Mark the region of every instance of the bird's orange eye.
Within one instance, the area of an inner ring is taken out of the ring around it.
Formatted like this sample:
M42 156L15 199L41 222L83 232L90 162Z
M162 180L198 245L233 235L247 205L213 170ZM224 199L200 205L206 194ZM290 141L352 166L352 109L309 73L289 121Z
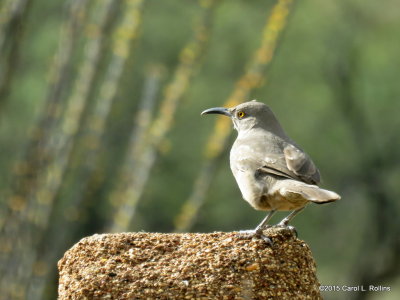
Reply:
M245 115L246 114L242 111L240 111L237 113L237 117L240 119L242 119Z

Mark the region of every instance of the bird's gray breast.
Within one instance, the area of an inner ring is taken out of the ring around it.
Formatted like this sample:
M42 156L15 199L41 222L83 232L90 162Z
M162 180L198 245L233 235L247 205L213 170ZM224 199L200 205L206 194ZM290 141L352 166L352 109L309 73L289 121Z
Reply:
M264 172L260 172L260 169L267 164L271 166L285 163L282 148L282 142L278 140L274 140L274 137L265 133L261 134L257 133L252 135L239 136L233 145L230 154L230 163L231 169L244 199L257 209L266 209L259 206L260 202L264 195L268 194L268 191L275 182L275 177L270 174Z

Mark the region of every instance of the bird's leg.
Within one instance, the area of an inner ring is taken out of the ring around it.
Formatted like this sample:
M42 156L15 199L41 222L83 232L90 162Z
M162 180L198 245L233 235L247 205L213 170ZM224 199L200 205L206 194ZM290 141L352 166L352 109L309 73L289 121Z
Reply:
M263 239L267 244L272 245L272 243L271 239L267 236L263 234L263 229L265 229L268 222L276 211L277 210L271 210L268 214L256 228L257 229L251 230L244 230L239 232L239 236L247 238L257 237Z
M256 227L255 231L256 233L261 234L263 229L267 228L268 225L267 224L272 217L276 210L271 210L258 226Z
M293 211L289 214L289 215L280 221L276 226L279 227L283 227L293 232L297 238L298 234L296 228L292 226L288 225L288 224L298 213L304 209L304 207L301 208Z

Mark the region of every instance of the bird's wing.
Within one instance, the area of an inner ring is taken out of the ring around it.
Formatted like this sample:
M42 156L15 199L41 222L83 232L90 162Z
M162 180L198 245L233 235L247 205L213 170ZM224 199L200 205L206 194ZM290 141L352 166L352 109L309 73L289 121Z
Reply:
M284 148L283 151L286 163L288 169L299 177L303 181L310 184L318 184L320 181L320 174L318 170L312 161L308 156L308 155L298 148L291 144L287 144Z
M231 160L235 163L233 163L235 169L242 171L246 170L255 172L256 175L261 175L264 173L305 182L309 184L317 184L320 180L319 172L309 157L302 151L293 145L276 137L272 137L265 138L262 136L257 139L252 139L236 144L232 150Z
M258 172L266 173L275 175L291 179L298 179L295 173L294 173L288 169L285 159L282 153L267 153L262 159L260 163L260 168L259 166Z
M307 154L295 146L283 141L277 144L282 146L276 147L266 146L267 150L262 160L262 164L259 171L287 178L298 180L310 184L318 184L320 181L320 175L318 170Z

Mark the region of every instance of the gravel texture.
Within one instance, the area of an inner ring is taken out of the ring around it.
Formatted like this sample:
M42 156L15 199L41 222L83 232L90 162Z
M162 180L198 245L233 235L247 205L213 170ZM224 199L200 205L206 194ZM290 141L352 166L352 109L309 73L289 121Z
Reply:
M274 241L272 246L261 239L240 237L237 232L194 233L172 234L139 232L135 233L106 234L94 235L83 239L66 252L58 264L60 277L59 282L59 299L322 299L319 292L319 283L316 277L316 267L309 248L304 242L296 238L291 231L273 228L265 232Z

